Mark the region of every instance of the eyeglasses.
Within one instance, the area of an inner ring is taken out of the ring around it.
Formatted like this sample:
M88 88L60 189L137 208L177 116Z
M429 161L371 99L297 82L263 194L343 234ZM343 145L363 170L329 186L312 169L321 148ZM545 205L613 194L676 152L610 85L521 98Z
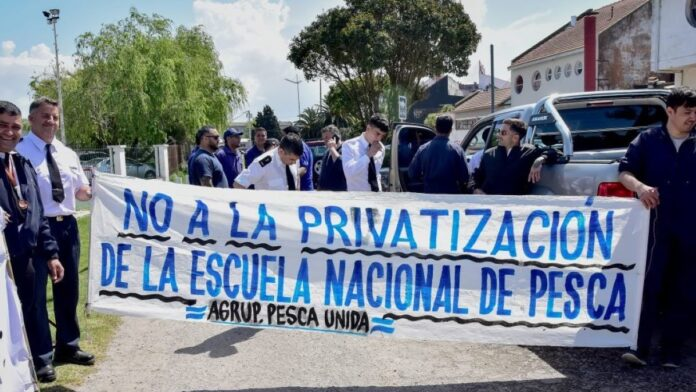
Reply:
M205 135L205 137L210 138L212 138L216 140L219 140L219 135Z

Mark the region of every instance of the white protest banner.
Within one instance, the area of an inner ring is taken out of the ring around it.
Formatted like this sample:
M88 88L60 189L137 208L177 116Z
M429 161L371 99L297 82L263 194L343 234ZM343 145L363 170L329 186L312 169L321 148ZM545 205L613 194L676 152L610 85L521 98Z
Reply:
M32 362L23 330L23 321L21 313L21 307L14 284L9 275L9 260L4 239L0 239L0 391L36 391L32 376Z
M612 198L551 197L516 197L390 193L273 192L206 188L104 175L97 178L91 226L89 306L98 311L147 317L378 336L519 344L610 347L635 345L637 333L648 233L648 212L635 200Z

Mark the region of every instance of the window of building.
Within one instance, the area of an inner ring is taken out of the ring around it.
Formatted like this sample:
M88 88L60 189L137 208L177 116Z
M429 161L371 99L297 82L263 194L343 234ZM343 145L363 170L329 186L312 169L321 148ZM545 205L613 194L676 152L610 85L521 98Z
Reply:
M518 95L519 94L522 92L523 88L523 82L524 84L523 77L520 75L518 75L515 82L515 91Z
M558 65L555 67L554 76L556 80L560 79L562 73L562 69L560 65Z
M553 70L551 68L547 68L546 73L546 81L551 81L553 76Z
M687 0L686 3L686 18L689 24L693 26L694 27L696 27L696 0Z
M577 61L575 65L575 74L577 75L581 75L583 70L583 65L581 61Z
M541 75L539 71L535 71L532 77L532 87L534 91L538 91L541 85Z
M564 71L565 77L568 78L571 76L572 70L572 65L569 63L568 62L565 66Z

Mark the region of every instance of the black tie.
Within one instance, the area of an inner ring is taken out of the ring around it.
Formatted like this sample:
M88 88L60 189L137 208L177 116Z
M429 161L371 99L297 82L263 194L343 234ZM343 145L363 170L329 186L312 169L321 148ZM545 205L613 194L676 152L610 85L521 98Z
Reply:
M370 157L370 159L368 167L368 182L372 191L375 192L379 192L379 187L377 179L376 167L375 162L373 157Z
M48 168L52 191L52 197L55 202L60 203L65 199L64 189L62 183L59 170L57 165L52 155L51 150L51 144L46 144L46 159Z
M291 191L295 191L296 189L295 180L293 175L288 165L287 164L285 168L286 170L286 176L288 185L288 189Z

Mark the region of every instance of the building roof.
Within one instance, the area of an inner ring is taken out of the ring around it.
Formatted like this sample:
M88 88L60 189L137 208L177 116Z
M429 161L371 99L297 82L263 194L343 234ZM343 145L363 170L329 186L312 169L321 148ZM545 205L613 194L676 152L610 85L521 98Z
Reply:
M453 113L459 113L480 110L490 108L491 94L490 90L483 91L482 89L471 94L458 102L455 106ZM511 88L495 89L495 107L499 107L511 98Z
M621 0L595 10L589 9L578 16L576 24L573 28L569 22L512 60L511 67L512 67L584 47L584 26L585 18L588 14L596 12L596 23L597 35L615 24L651 0Z

